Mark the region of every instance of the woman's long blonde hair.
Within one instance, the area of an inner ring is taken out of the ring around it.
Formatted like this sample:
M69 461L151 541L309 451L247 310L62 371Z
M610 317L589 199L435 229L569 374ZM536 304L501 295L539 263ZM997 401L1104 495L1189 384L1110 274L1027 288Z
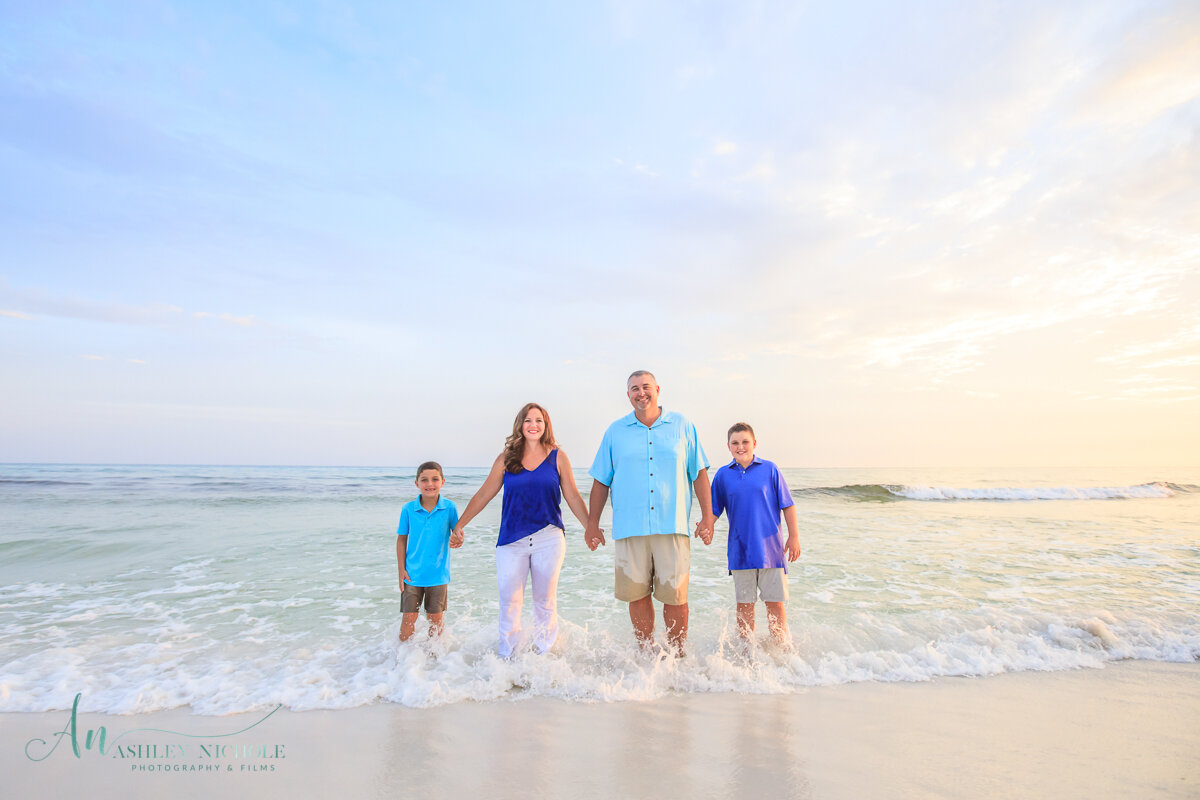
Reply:
M537 409L542 413L545 425L540 441L543 446L549 451L557 446L553 432L550 416L544 407L539 404L531 402L524 405L518 413L515 418L511 435L506 438L504 448L504 462L506 471L512 473L519 473L524 469L522 462L525 450L525 439L522 428L525 419L530 410Z

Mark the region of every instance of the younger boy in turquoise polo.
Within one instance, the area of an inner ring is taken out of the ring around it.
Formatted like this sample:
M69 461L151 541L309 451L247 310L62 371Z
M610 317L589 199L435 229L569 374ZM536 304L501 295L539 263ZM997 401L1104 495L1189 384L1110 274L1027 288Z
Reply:
M442 467L436 462L431 461L420 464L415 482L421 495L403 507L398 525L396 550L402 599L400 641L407 641L412 635L423 603L430 626L430 637L440 635L443 629L443 614L446 608L450 575L448 563L450 547L460 547L463 541L451 541L451 531L457 523L459 515L455 504L439 495L445 482Z
M712 509L716 518L728 510L728 567L734 578L739 635L747 642L751 639L755 626L755 603L760 595L766 606L770 633L777 644L786 646L787 634L785 603L788 598L786 579L786 563L796 561L801 552L798 536L796 510L787 485L775 464L755 456L756 441L752 427L745 423L737 423L728 430L727 443L734 460L717 472L712 483ZM786 520L788 532L786 542L781 535L780 515Z

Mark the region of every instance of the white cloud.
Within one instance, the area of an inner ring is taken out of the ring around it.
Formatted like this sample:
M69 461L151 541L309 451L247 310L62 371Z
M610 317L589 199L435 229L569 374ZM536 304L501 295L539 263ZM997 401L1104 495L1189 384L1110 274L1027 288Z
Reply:
M967 222L975 222L985 218L1004 208L1017 193L1031 181L1033 176L1027 173L1017 173L1004 176L989 176L981 180L927 205L928 210L935 215L954 215L962 218Z
M361 423L317 413L309 409L289 407L272 407L241 405L210 405L179 403L113 403L108 405L146 415L170 419L266 424L311 426L315 428L337 428L352 427Z
M258 324L258 320L252 315L240 316L236 316L229 313L222 313L217 316L221 321L242 327L249 327Z
M1129 127L1142 126L1170 110L1200 98L1200 14L1194 4L1181 4L1173 10L1177 13L1156 15L1129 29L1113 54L1094 71L1094 78L1081 96L1076 110L1077 118L1084 123Z
M1130 364L1138 364L1145 368L1187 365L1195 364L1200 355L1200 323L1178 331L1166 337L1123 346L1111 354L1097 358L1099 362ZM1169 356L1159 361L1146 362L1148 356L1160 357ZM1185 352L1175 356L1174 353L1181 350Z
M758 160L756 164L747 171L738 176L737 180L742 181L772 181L776 176L777 172L772 153L767 153Z
M263 322L254 315L236 315L228 312L186 311L180 306L169 303L155 302L141 305L99 300L85 297L56 295L37 289L16 289L0 284L0 290L19 301L20 305L35 310L43 316L131 325L161 326L178 324L188 318L199 321L214 319L238 327L260 326ZM19 311L0 310L0 316L22 319L32 319L33 315Z

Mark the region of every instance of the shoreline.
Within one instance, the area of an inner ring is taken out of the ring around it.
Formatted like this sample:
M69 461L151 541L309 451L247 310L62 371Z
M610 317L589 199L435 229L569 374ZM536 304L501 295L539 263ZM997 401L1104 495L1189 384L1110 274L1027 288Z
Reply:
M42 762L33 762L24 752L29 739L53 740L69 723L71 712L0 713L4 780L12 796L152 797L168 790L176 797L394 796L398 790L430 797L625 797L664 786L680 796L725 797L747 792L802 798L923 797L1094 798L1098 796L1186 798L1200 795L1200 664L1127 661L1094 670L1008 673L986 678L943 678L921 683L853 683L775 695L689 694L638 702L588 703L536 697L517 701L465 702L428 708L380 705L334 710L201 716L182 709L124 716L81 712L77 719L78 759L67 738ZM106 755L97 754L100 726L106 730ZM86 749L86 732L94 731L93 749Z

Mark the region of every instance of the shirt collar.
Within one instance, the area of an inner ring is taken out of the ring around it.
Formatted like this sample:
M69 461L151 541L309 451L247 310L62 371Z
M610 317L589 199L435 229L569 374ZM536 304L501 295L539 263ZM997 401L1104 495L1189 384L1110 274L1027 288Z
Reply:
M439 498L437 503L432 511L426 511L421 502L420 496L415 499L416 509L427 514L431 514L440 510L446 510L448 507L450 502L446 497L439 494Z
M741 466L737 462L735 457L727 466L730 468L736 468L741 469ZM754 455L749 466L762 463L761 458L756 455ZM742 471L748 471L748 467Z
M659 417L649 428L652 429L664 424L668 424L672 420L668 419L669 413L666 409L660 406L662 412ZM643 427L647 427L638 420L635 412L632 412L622 419L627 426L640 425Z

